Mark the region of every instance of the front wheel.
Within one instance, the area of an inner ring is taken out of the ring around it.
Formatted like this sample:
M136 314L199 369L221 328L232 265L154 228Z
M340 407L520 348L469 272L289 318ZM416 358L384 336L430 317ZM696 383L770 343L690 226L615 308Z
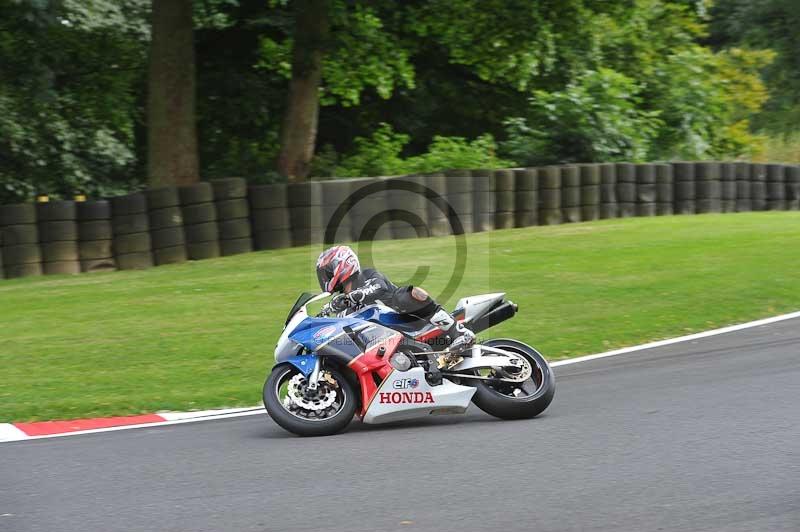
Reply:
M533 418L545 410L552 401L555 390L555 377L548 363L540 353L530 346L512 339L497 339L484 342L486 346L515 353L523 357L530 365L530 376L521 382L493 382L474 379L470 384L477 388L472 400L480 409L489 414L502 419L518 419ZM513 377L513 374L492 370L487 377Z
M324 369L320 374L317 390L309 390L307 378L294 366L287 364L275 367L267 379L263 391L264 405L271 418L279 425L288 431L301 436L323 436L338 433L346 427L355 415L357 404L355 392L351 384L336 370Z

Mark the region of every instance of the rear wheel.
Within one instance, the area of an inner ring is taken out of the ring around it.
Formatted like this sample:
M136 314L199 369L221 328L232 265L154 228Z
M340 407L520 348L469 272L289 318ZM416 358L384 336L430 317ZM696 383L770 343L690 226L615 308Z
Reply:
M349 424L355 414L357 406L355 390L339 371L328 369L322 370L316 391L308 388L308 380L299 370L290 364L275 367L264 385L263 398L265 407L271 418L282 427L288 431L301 436L318 436L331 435L341 431Z
M469 384L475 386L477 390L472 400L480 409L489 414L502 419L522 419L535 417L548 407L553 398L555 390L555 377L548 363L540 353L530 346L512 339L498 339L485 342L483 345L515 353L523 357L528 364L519 369L525 379L518 382L495 382L473 379ZM490 370L481 376L493 378L515 378L515 373L504 370Z

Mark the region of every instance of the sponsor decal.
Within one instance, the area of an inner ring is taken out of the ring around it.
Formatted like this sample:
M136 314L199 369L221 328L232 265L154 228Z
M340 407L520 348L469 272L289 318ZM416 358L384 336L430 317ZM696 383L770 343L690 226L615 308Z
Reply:
M429 403L433 404L435 402L431 392L379 392L379 403L384 404L420 404Z
M417 388L419 384L419 380L415 378L407 378L403 379L395 380L391 386L395 389L407 389L411 388L412 389Z
M332 325L321 328L316 331L313 336L314 340L320 341L326 338L332 334L336 331L336 327Z

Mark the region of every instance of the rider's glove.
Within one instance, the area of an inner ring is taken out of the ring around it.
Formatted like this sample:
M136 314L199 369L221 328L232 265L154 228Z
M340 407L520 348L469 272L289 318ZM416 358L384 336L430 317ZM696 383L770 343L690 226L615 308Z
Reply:
M359 290L354 290L348 293L347 295L351 302L353 306L357 306L361 305L364 301L366 297L366 293L362 290L358 289Z
M352 302L347 294L337 294L329 303L330 307L334 312L338 313L344 311L352 306Z

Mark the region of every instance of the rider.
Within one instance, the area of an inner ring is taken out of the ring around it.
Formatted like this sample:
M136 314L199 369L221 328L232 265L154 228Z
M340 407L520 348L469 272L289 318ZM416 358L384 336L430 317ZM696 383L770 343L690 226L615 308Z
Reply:
M333 310L339 312L356 306L372 304L378 301L401 313L410 314L427 321L444 331L451 340L450 349L451 353L455 353L472 344L475 338L474 333L458 322L420 287L409 286L399 287L393 284L386 276L374 269L361 269L357 255L350 247L341 245L329 248L321 253L316 264L317 276L322 290L329 293L340 292L330 303ZM457 360L447 360L448 365L452 365Z

